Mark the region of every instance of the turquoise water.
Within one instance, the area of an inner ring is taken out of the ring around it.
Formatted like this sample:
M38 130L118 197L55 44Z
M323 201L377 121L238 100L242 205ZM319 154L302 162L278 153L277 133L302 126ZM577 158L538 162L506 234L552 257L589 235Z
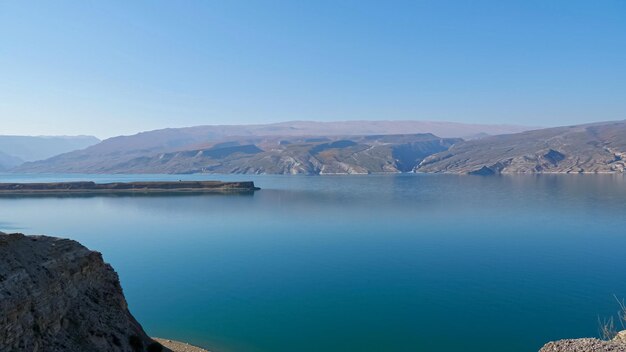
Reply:
M97 180L192 179L253 180L263 189L251 195L113 196L0 198L0 230L69 237L103 253L119 274L132 312L151 335L188 341L220 352L471 351L535 351L549 339L597 335L597 318L614 314L617 309L613 294L626 297L626 178L622 175L556 175L493 177L432 175L402 175L315 177L273 176L161 176L1 175L0 181Z

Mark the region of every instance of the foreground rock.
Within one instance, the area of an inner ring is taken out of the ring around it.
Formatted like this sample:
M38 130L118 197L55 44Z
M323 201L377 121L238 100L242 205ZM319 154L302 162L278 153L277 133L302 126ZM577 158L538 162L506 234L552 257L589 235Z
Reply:
M141 326L129 312L117 275L110 265L105 264L100 253L91 251L74 241L43 236L25 236L21 234L0 234L0 352L19 351L46 352L146 352L169 351L146 335Z
M561 340L553 342L550 342L543 346L539 352L626 352L626 331L621 331L612 341L604 341L593 338L569 339Z

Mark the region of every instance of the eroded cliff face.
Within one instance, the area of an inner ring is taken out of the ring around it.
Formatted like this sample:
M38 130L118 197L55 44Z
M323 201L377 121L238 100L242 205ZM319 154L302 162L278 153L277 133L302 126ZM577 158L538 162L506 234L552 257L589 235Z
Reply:
M117 275L111 266L104 262L100 253L91 251L74 241L43 236L25 236L21 234L0 234L0 352L18 351L49 352L120 352L169 351L148 337L140 325L129 312Z

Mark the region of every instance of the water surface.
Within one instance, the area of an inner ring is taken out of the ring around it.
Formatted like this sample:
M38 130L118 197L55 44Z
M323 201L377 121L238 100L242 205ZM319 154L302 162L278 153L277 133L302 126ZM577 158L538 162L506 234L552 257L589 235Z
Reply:
M546 341L559 338L597 335L597 317L611 315L618 309L611 295L626 296L626 180L623 175L556 175L489 177L440 175L395 175L306 177L284 176L128 175L0 175L0 182L80 180L112 181L197 179L252 180L263 189L251 195L183 195L55 197L0 197L0 230L69 237L101 252L119 273L131 310L150 335L188 341L221 352L470 351L535 351Z

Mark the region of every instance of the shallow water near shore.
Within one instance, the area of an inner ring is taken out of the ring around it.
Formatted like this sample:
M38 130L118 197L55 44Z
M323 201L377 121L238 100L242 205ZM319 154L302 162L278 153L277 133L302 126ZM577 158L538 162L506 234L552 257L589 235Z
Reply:
M624 175L552 175L491 177L417 174L319 177L222 175L0 175L0 182L47 182L87 180L102 182L158 180L195 180L254 181L262 190L249 194L53 197L0 197L0 231L68 237L102 253L118 272L131 310L150 335L185 341L219 352L396 351L537 351L542 344L554 339L597 335L597 319L617 312L613 295L626 298L626 179Z

